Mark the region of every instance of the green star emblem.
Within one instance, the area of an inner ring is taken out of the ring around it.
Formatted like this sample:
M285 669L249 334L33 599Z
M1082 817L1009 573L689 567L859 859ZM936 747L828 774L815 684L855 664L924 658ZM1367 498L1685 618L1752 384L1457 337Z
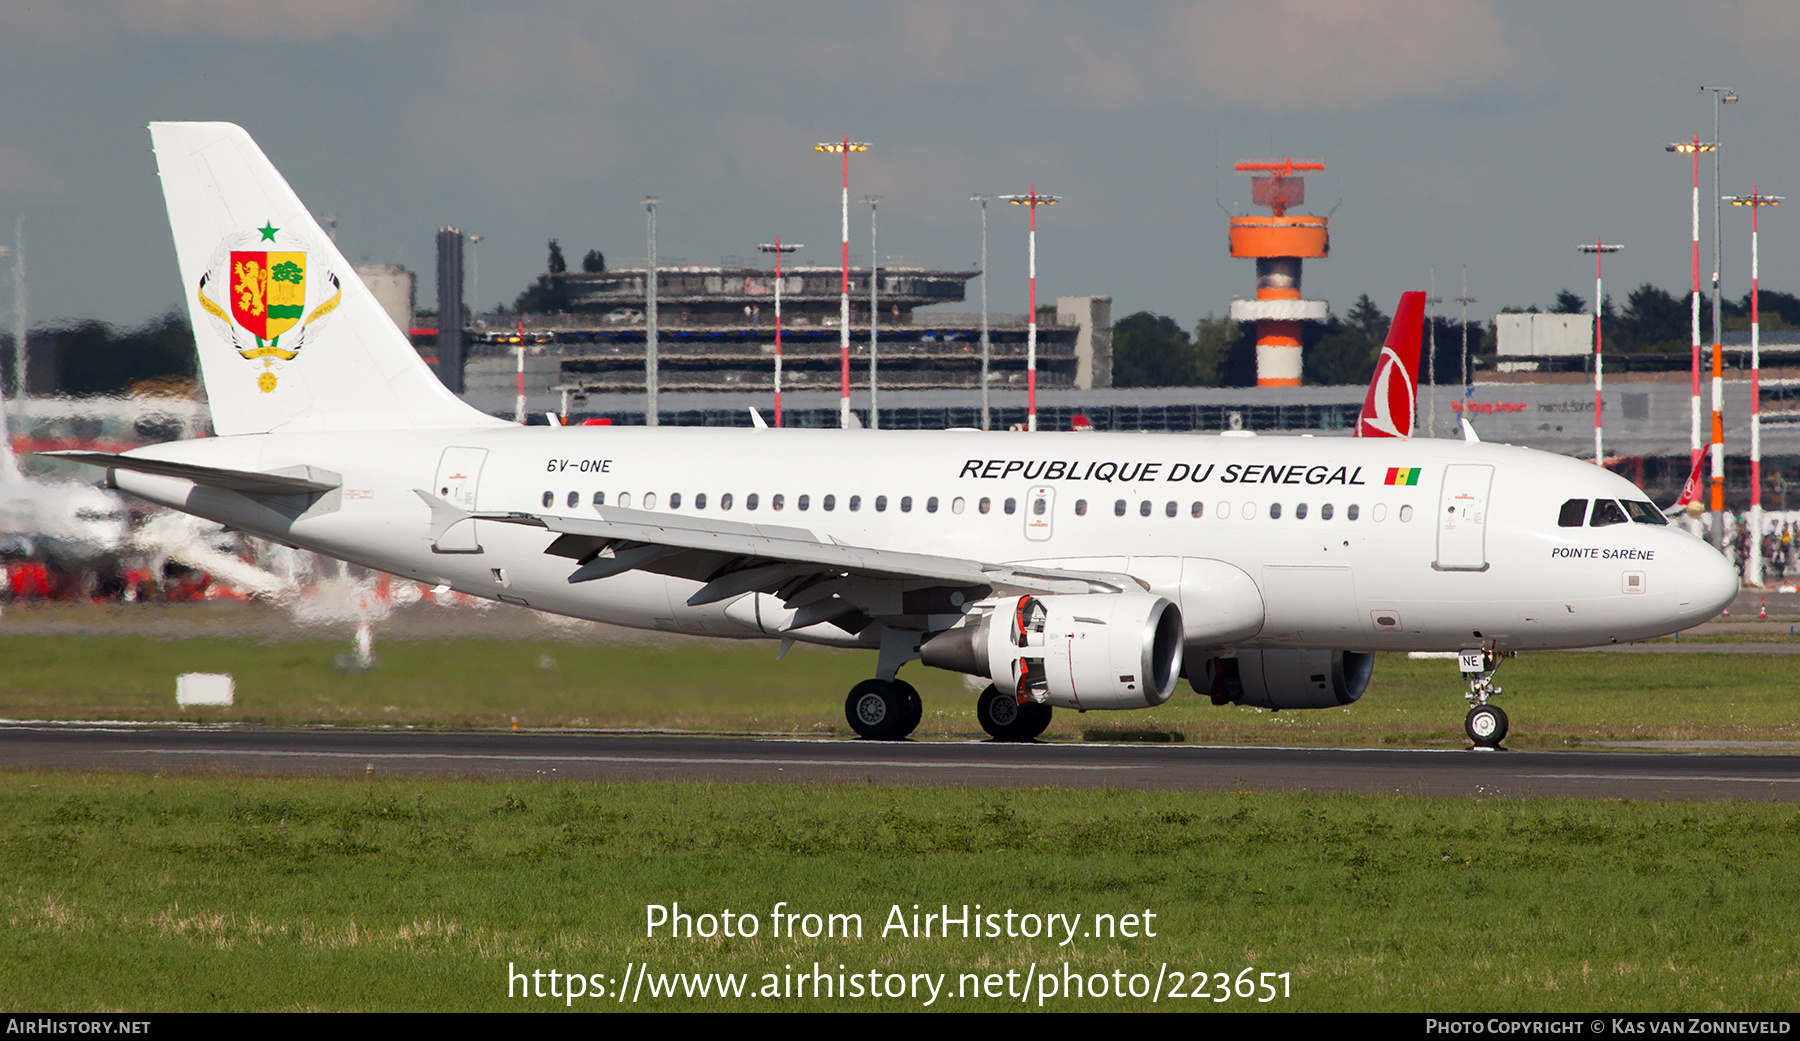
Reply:
M262 241L267 242L273 242L275 238L275 234L279 229L273 226L271 222L266 222L262 228L257 229L262 236Z

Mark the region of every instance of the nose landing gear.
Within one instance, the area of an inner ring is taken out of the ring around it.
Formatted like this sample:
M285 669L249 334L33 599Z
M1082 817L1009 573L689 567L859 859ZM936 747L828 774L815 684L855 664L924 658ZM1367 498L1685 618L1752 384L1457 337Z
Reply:
M1509 721L1503 710L1489 703L1490 698L1503 692L1491 682L1499 664L1510 652L1502 653L1492 646L1463 649L1459 654L1459 667L1470 688L1464 696L1471 706L1465 721L1465 732L1476 750L1498 750L1508 731Z

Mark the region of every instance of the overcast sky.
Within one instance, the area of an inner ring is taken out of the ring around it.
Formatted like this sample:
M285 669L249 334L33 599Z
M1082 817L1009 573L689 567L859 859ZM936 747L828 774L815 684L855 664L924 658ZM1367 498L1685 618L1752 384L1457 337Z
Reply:
M869 193L881 195L880 252L927 266L973 266L980 244L972 192L1050 191L1066 199L1040 221L1041 293L1111 294L1117 316L1148 308L1189 323L1253 292L1252 264L1227 257L1223 206L1249 212L1249 182L1229 175L1234 159L1289 155L1324 159L1304 209L1333 213L1331 258L1307 264L1304 293L1343 312L1364 291L1390 310L1402 289L1424 288L1430 264L1447 298L1466 262L1475 315L1549 300L1562 285L1591 296L1592 264L1573 247L1598 235L1626 246L1607 266L1615 298L1644 280L1686 292L1691 167L1662 146L1712 129L1708 85L1735 88L1744 100L1723 110L1723 190L1800 194L1800 4L1775 0L1499 4L1442 0L1223 0L1195 3L913 2L481 3L429 0L6 0L0 21L0 241L10 243L10 217L26 214L32 321L84 316L135 324L182 299L145 124L156 119L226 119L246 126L314 211L335 213L343 252L420 270L420 305L431 306L433 231L446 224L480 235L480 305L511 299L543 266L547 238L559 238L573 263L590 247L617 261L645 255L643 195L658 194L661 256L711 264L781 235L818 263L837 257L839 167L809 146L846 133L875 146L851 163L852 256L867 263ZM1014 207L991 212L991 306L1025 310L1025 216ZM1800 212L1767 212L1762 273L1770 288L1800 288ZM1735 298L1748 288L1748 216L1726 209L1724 291ZM1710 209L1703 216L1703 271L1711 262Z

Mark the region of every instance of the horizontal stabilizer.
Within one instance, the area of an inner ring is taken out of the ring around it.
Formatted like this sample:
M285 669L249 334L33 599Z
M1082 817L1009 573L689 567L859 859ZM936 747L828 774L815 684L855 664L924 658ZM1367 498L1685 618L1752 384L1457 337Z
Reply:
M42 456L63 459L113 470L120 470L188 480L198 484L251 495L298 495L319 494L341 487L342 475L312 466L294 466L266 472L243 471L109 453L68 450L35 453Z

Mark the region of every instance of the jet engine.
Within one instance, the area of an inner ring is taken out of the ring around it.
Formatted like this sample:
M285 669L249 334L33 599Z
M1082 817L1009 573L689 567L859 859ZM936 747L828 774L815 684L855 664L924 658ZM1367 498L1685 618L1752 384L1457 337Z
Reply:
M921 647L921 658L927 665L989 678L1001 689L1046 704L1083 710L1145 708L1163 704L1173 693L1182 666L1183 628L1179 609L1167 599L1146 593L1121 593L1007 597L978 602L959 626L935 635Z
M1276 710L1330 708L1348 705L1357 701L1368 687L1374 661L1373 654L1345 651L1240 650L1234 657L1209 657L1190 676L1190 682L1201 694L1209 694L1215 704L1233 703Z

